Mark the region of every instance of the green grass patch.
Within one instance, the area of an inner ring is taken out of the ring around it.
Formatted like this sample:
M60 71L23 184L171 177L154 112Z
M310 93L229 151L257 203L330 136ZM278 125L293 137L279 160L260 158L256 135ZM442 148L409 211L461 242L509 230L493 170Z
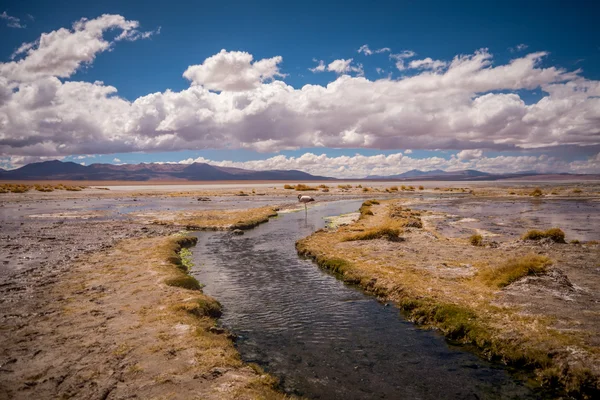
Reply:
M525 276L541 274L546 272L548 266L552 264L551 260L548 257L535 254L529 254L522 257L509 259L508 261L498 267L492 268L488 268L480 272L479 276L488 285L500 288L507 286Z
M170 286L178 287L190 290L201 290L201 286L197 279L189 275L182 275L177 277L171 278L166 280L165 283Z

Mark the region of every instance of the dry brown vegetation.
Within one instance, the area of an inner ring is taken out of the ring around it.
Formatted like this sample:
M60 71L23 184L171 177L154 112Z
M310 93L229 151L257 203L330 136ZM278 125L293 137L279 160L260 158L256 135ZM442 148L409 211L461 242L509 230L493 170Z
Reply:
M541 277L553 267L551 260L543 255L531 254L527 247L515 247L507 254L507 249L477 246L464 247L464 240L450 240L430 229L408 228L411 222L429 214L425 211L415 211L401 206L394 201L386 201L376 204L366 201L361 208L361 217L356 223L330 230L322 230L296 243L299 254L313 259L317 264L338 274L346 282L356 284L383 299L395 301L409 320L426 327L438 329L453 340L476 345L483 357L534 371L539 384L563 390L573 397L592 398L600 389L600 348L592 344L592 334L582 328L565 330L556 328L556 320L549 311L538 313L523 313L518 305L502 306L499 300L505 291L517 283L522 284L528 279ZM389 241L387 233L394 229L402 233L403 241Z
M476 246L482 246L483 244L483 239L482 235L478 234L474 234L468 238L471 245Z
M33 189L40 192L52 192L55 190L80 191L87 188L87 186L72 185L56 184L28 184L17 183L13 184L0 184L0 193L25 193Z
M538 197L543 196L543 193L541 189L539 188L535 188L530 194L531 196Z
M525 276L545 273L548 266L552 264L551 260L548 257L535 254L528 254L518 258L510 259L505 263L497 267L489 267L481 270L479 274L480 278L487 284L496 287L501 288L507 286Z
M190 230L218 230L249 229L254 227L269 220L269 218L277 216L277 212L275 208L271 207L261 207L256 208L237 210L210 210L178 212L159 212L137 213L130 214L134 217L145 221L159 224L180 226Z
M548 238L557 243L565 243L565 234L561 229L557 228L552 228L545 231L535 230L530 230L523 235L522 240L528 240L535 241L543 239Z

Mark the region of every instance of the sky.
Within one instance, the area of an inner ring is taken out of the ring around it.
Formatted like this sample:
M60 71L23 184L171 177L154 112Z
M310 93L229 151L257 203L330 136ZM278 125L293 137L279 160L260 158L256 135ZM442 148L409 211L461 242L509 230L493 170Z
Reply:
M600 41L596 20L600 10L598 1L437 1L255 2L229 1L54 1L0 0L0 168L11 169L33 162L56 159L81 163L200 162L253 169L297 169L316 174L345 178L397 174L413 169L474 169L494 173L526 171L586 173L600 173Z

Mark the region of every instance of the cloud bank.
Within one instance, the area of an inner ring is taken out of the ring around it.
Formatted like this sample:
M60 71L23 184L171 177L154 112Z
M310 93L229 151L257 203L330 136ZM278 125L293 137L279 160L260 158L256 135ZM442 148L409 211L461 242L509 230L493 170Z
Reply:
M507 156L485 157L480 150L464 150L448 159L439 157L413 158L409 156L408 152L385 155L366 156L362 155L330 157L325 154L317 155L310 153L306 153L298 157L288 157L280 155L263 160L257 160L241 162L229 161L216 161L200 157L195 159L189 158L178 162L182 164L190 164L194 162L205 163L226 167L234 167L255 170L301 170L316 175L343 178L363 178L369 175L378 175L383 176L394 175L414 169L425 170L443 169L447 171L471 169L492 173L505 173L529 171L534 170L541 173L567 172L572 173L593 173L600 170L600 153L584 161L566 162L558 158L544 155L538 156Z
M245 148L265 152L302 148L442 149L462 151L457 160L468 161L488 150L556 149L564 147L586 149L600 147L600 82L584 78L581 72L543 65L547 52L532 52L498 66L489 50L482 49L447 60L422 59L410 61L415 52L389 53L398 70L412 69L415 74L372 80L362 77L362 66L349 59L340 59L327 64L320 62L314 69L340 74L326 86L308 84L298 89L285 83L281 55L257 60L250 53L224 50L182 71L191 86L179 92L169 90L146 95L130 101L118 97L117 88L98 82L70 81L69 77L120 41L144 39L157 32L139 32L139 22L127 20L119 15L104 15L95 19L82 19L67 27L43 34L36 41L22 44L13 55L15 59L0 64L0 155L20 157L60 157L76 154L95 154L230 148ZM523 90L540 90L545 95L535 103L527 105L518 93ZM106 39L107 31L117 32L112 40ZM371 50L366 46L360 53L386 51Z

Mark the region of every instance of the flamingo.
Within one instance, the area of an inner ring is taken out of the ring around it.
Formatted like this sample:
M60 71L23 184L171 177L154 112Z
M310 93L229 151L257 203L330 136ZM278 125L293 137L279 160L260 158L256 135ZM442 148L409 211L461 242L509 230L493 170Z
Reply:
M305 213L307 210L307 203L315 201L315 199L310 196L306 195L303 195L299 194L298 197L298 201L305 204Z

